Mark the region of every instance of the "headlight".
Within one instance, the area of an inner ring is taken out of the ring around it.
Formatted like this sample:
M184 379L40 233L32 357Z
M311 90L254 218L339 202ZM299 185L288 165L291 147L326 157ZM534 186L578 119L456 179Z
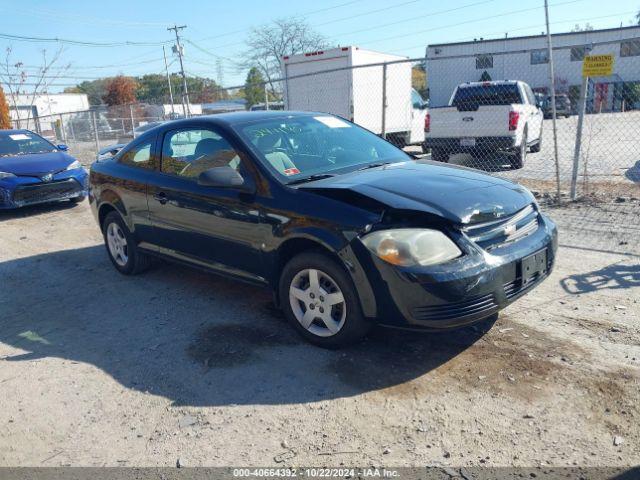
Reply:
M0 172L0 179L8 178L13 177L15 177L16 176L12 173L4 172Z
M445 235L441 231L426 229L407 229L384 230L373 232L363 237L362 241L375 255L389 263L401 266L412 266L419 265L424 266L438 264L458 257L463 254L458 247Z
M66 170L70 170L77 169L82 167L82 165L78 160L74 160L66 169Z

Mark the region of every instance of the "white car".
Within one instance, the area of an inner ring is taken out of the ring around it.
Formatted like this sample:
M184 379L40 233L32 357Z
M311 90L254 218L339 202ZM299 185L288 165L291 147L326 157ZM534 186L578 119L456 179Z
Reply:
M433 160L447 162L450 155L465 152L479 157L494 154L499 151L509 151L514 152L510 159L512 168L522 168L528 151L535 152L540 151L542 139L543 112L537 105L535 96L529 85L521 81L506 81L474 82L464 83L455 88L448 106L431 108L425 119L425 136L424 149L430 149Z

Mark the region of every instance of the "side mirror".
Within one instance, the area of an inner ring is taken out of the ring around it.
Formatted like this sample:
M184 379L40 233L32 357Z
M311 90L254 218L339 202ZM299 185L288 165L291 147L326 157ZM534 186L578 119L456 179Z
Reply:
M59 144L58 146L57 144L57 149L61 151L66 151L68 150L68 146L64 144Z
M234 169L228 166L224 166L218 167L211 168L201 173L198 177L198 185L222 188L239 188L244 186L245 184L244 178Z

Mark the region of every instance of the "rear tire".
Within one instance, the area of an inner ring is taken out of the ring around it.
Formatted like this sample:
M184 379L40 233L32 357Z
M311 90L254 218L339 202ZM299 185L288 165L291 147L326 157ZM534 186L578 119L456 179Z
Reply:
M441 147L436 147L431 149L431 159L434 161L446 163L449 161L449 155L448 151Z
M327 255L317 252L308 252L297 255L286 264L281 274L279 285L279 299L285 316L289 322L303 338L313 344L323 348L335 349L360 341L368 332L372 324L364 318L356 290L346 271L333 259Z
M531 147L530 152L533 153L538 153L541 151L542 141L542 133L541 131L539 141L534 145Z
M119 213L112 211L106 217L103 223L102 227L105 244L109 258L116 269L124 275L134 275L140 273L149 268L151 264L151 258L140 251L134 238Z
M523 168L524 162L526 158L527 150L527 131L525 130L522 138L520 147L516 151L512 157L510 161L512 169L519 169Z

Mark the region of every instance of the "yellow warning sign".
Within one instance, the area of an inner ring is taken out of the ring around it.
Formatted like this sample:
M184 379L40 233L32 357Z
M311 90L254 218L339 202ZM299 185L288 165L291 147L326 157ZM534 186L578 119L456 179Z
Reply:
M585 77L594 77L609 76L613 74L614 58L614 54L607 54L605 55L597 55L585 56L583 61L582 76Z

